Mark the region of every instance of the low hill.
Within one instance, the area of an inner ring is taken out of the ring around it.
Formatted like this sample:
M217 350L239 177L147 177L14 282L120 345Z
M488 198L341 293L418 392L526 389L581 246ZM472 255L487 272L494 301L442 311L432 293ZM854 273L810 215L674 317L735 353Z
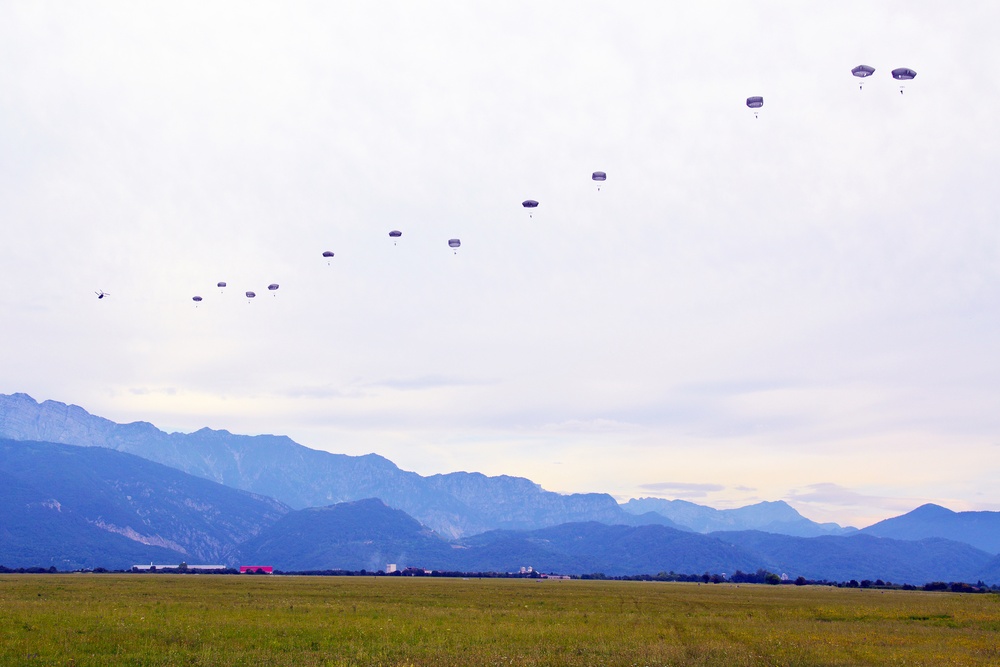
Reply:
M757 555L761 567L774 573L786 573L791 577L803 576L808 579L839 581L880 579L897 583L923 584L932 581L977 581L980 573L990 561L990 555L967 544L938 538L911 541L880 538L863 534L801 538L754 531L710 533L712 537Z
M372 571L385 570L390 562L402 569L410 565L444 563L453 550L449 543L402 511L390 508L378 499L367 499L330 506L293 511L271 526L259 536L242 545L240 552L246 562L265 563L285 571L296 571L336 569L356 571L365 570Z
M493 531L463 540L464 550L458 554L462 569L516 571L521 566L530 566L539 571L572 574L602 573L611 576L668 572L686 573L731 572L739 568L756 570L754 555L713 538L657 525L638 526L608 525L596 522L582 522L531 531Z

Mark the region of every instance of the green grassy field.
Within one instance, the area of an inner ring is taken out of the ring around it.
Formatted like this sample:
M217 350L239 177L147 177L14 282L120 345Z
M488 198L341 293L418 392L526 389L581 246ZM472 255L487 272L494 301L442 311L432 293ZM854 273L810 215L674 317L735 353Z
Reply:
M386 577L306 577L64 574L60 575L0 575L0 665L384 665L946 665L1000 665L1000 596L763 585L701 585L654 582L493 580Z

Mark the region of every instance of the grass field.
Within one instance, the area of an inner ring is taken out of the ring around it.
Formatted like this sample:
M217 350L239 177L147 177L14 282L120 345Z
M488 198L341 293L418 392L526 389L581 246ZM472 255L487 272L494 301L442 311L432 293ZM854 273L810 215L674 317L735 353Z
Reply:
M494 580L387 577L310 577L58 574L54 575L0 575L0 665L328 665L332 666L481 665L1000 665L1000 595L754 585L701 585L654 582Z

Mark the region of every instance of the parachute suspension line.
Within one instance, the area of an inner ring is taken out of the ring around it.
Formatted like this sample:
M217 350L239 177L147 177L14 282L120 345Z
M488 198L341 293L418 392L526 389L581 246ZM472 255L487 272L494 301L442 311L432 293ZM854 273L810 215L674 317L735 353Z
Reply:
M601 183L606 180L606 173L602 171L596 171L592 173L592 180L597 183L597 190L600 191L601 189Z
M915 78L917 74L914 70L907 68L898 68L891 71L891 73L893 78L902 82L911 80ZM904 84L900 83L900 94L903 95Z
M874 73L875 69L866 65L859 65L851 69L852 75L859 78L859 90L863 90L864 81Z
M529 215L529 219L533 217L532 213L534 209L538 207L538 201L529 199L522 202L522 207L528 211Z

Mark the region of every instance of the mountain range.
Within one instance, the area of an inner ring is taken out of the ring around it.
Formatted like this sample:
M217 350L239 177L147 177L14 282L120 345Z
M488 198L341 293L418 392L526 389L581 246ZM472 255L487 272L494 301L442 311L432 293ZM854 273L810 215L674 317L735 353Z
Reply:
M16 394L0 398L0 490L6 516L0 519L0 564L10 567L119 568L146 562L268 563L285 570L382 569L389 563L442 570L510 571L526 565L542 571L615 575L672 571L685 573L769 570L814 579L877 579L914 583L936 580L1000 582L997 512L958 512L929 505L862 530L808 521L784 502L763 503L736 510L716 510L683 501L642 498L620 505L606 494L554 494L523 478L461 472L427 477L404 471L377 454L355 457L313 451L280 436L241 436L205 429L189 435L165 433L146 423L118 425L76 407Z
M681 529L689 529L663 513L626 511L609 493L562 494L546 491L528 479L503 475L490 477L478 473L458 472L428 476L402 470L377 453L357 457L305 448L284 436L265 435L247 436L205 428L190 434L164 432L145 422L120 424L92 415L80 407L47 400L40 404L26 394L0 395L0 437L102 447L129 453L229 486L274 498L297 510L375 497L394 508L401 509L441 535L452 539L496 529L535 529L569 522L590 521L628 525L660 524ZM783 503L782 513L793 512L804 523L812 523ZM763 528L750 522L746 528ZM764 524L775 523L765 517Z

